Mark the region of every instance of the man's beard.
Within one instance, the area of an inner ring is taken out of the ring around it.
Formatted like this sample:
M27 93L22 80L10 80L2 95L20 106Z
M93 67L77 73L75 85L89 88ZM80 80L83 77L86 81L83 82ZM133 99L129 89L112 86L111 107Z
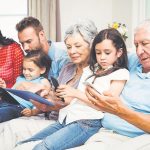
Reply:
M25 53L30 53L28 52L35 50L33 51L38 50L42 50L42 46L40 42L39 45L39 46L32 49L25 50Z

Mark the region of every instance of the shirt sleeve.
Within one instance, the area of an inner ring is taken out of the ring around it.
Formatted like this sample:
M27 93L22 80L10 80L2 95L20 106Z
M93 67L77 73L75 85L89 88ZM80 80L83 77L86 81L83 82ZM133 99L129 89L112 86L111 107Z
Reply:
M128 82L129 78L129 71L126 69L120 69L112 73L111 78L111 80L127 80Z

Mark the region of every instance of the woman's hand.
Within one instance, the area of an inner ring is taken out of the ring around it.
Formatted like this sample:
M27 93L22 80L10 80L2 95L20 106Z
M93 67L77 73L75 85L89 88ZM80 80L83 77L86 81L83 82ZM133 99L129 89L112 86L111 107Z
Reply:
M103 92L104 95L101 95L99 94L93 89L88 86L86 89L86 94L89 100L92 103L98 108L102 111L110 113L115 115L125 120L131 124L132 124L137 127L148 133L150 133L150 115L141 112L135 111L132 109L131 109L124 104L122 102L120 98L118 97L113 96L109 93L107 92Z
M113 96L109 93L111 92L103 92L103 95L101 95L92 88L88 86L87 85L86 91L86 95L91 103L93 104L102 111L104 112L113 113L111 114L119 115L125 106L124 105L121 101L122 100L118 97Z
M79 93L77 93L78 90L68 85L61 85L57 88L56 92L56 96L63 98L65 98L70 97L71 99L77 97L75 96Z

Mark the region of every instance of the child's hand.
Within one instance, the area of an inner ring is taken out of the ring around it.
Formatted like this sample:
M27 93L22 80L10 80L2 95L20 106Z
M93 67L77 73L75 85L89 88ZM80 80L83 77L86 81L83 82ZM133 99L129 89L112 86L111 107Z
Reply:
M28 117L32 116L32 110L28 108L25 108L25 110L24 108L22 112L21 110L21 114L23 114L23 115Z
M6 83L5 82L1 77L0 80L0 87L5 88L6 88Z

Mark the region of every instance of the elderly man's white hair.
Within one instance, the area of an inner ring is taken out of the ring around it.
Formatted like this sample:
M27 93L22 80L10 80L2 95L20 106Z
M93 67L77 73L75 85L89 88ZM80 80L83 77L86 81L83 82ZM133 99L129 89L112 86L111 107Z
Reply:
M143 21L135 28L134 33L138 32L139 30L144 29L149 32L150 32L150 19L147 19Z
M67 38L74 35L75 34L79 33L83 38L85 41L91 45L91 44L93 40L97 34L98 32L96 27L93 21L86 19L79 21L73 25L72 25L66 30L64 40L65 42Z

